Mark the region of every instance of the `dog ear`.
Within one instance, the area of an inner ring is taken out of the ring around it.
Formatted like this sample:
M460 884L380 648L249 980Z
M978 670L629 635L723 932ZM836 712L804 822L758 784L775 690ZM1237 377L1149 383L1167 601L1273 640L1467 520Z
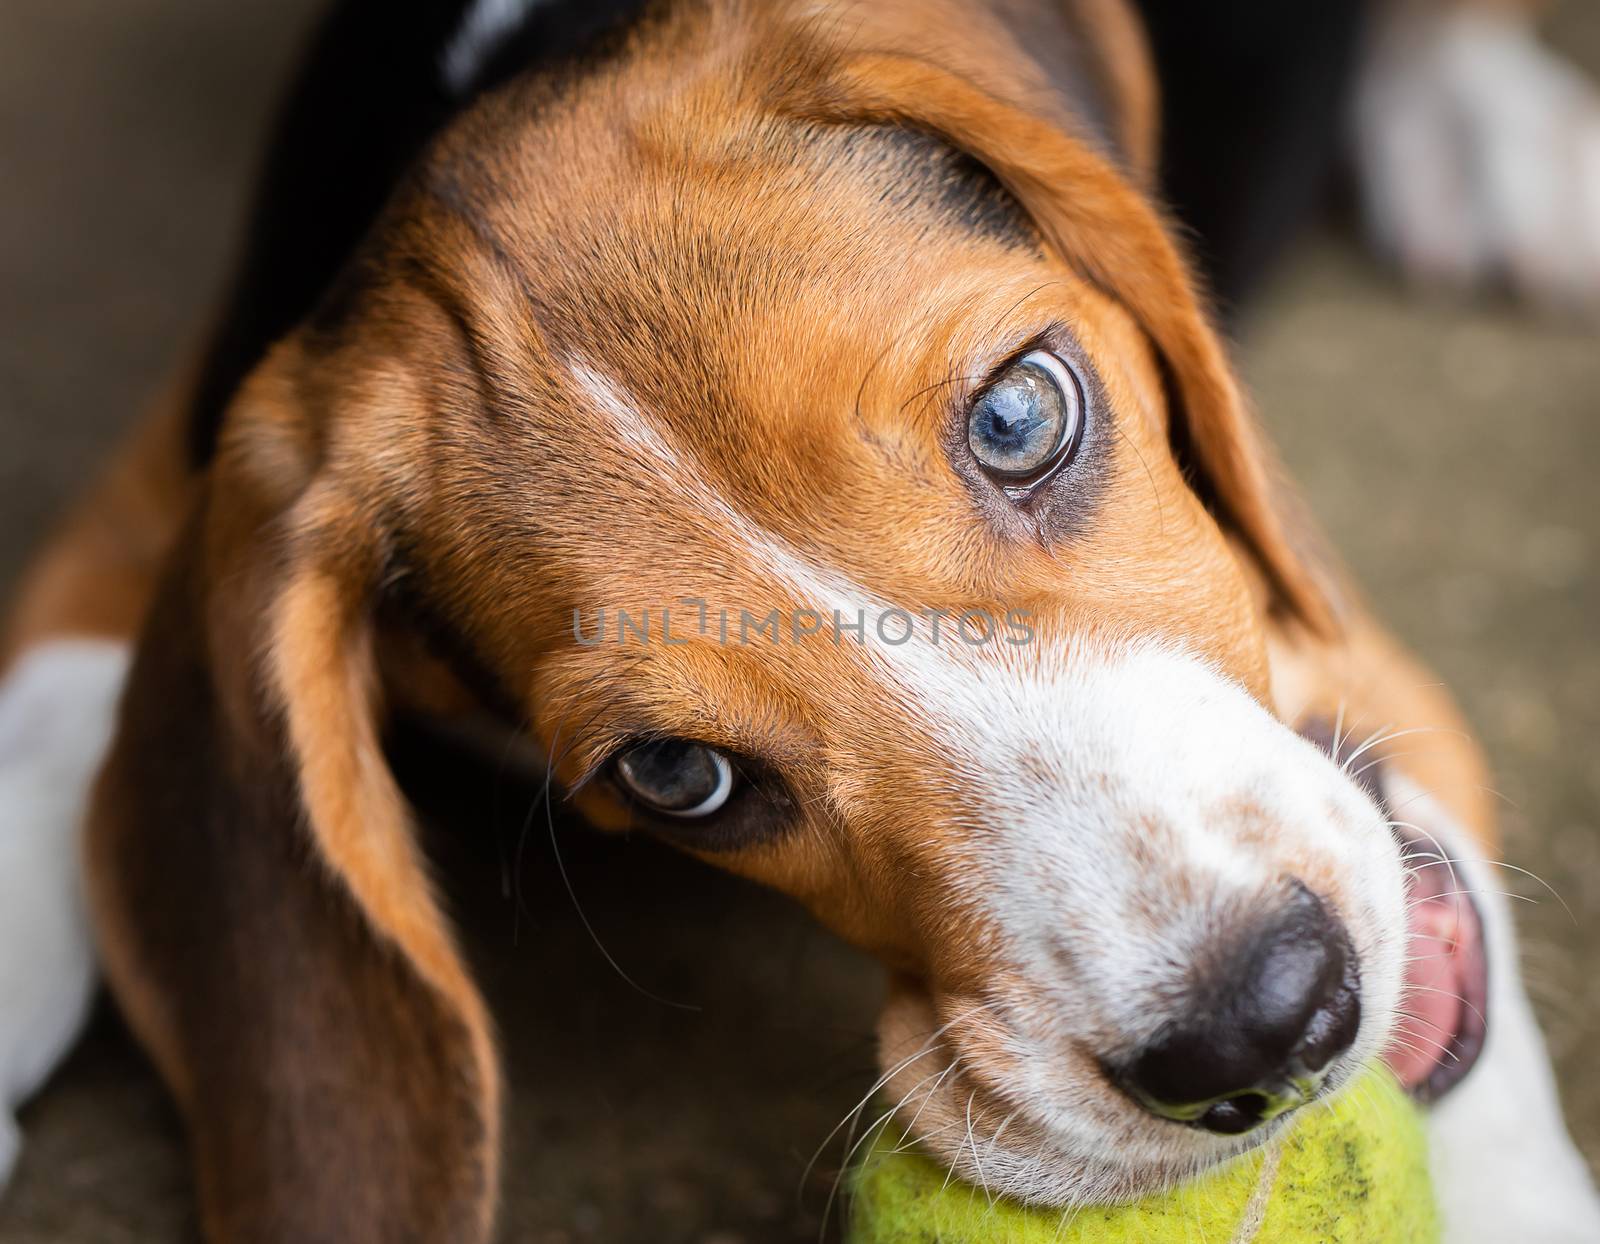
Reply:
M1328 589L1293 537L1284 498L1277 494L1269 453L1247 408L1226 352L1198 296L1193 277L1167 226L1147 198L1101 155L1054 123L926 60L893 54L868 53L821 57L797 79L791 105L805 116L849 123L892 123L926 129L985 165L1030 214L1048 246L1065 262L1129 311L1158 350L1174 397L1169 435L1194 485L1221 522L1242 541L1264 573L1278 608L1323 636L1338 629Z
M189 1123L208 1239L476 1240L488 1237L497 1180L498 1074L487 1015L431 887L408 808L383 756L371 602L386 560L382 525L330 478L320 421L297 393L289 347L247 386L140 642L115 745L97 792L88 835L91 893L113 991L174 1091Z

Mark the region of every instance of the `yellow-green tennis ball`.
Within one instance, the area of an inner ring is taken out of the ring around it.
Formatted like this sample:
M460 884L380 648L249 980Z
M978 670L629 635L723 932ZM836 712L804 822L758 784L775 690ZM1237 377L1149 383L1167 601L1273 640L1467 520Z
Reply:
M1327 1106L1310 1106L1282 1138L1193 1182L1126 1206L1085 1208L1066 1214L991 1200L982 1190L947 1181L945 1169L888 1135L880 1136L853 1176L848 1244L1405 1244L1438 1244L1439 1226L1427 1164L1426 1141L1419 1112L1387 1072L1377 1068Z

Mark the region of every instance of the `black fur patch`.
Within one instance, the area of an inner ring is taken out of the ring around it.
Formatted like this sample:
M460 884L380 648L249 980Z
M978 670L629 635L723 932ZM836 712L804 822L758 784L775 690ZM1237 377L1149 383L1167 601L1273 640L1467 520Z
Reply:
M202 466L212 455L224 411L238 386L270 346L312 312L427 141L477 95L526 70L549 69L579 61L646 10L648 0L550 0L532 5L518 26L506 33L463 93L447 84L443 59L461 30L472 0L338 0L316 31L280 112L253 202L242 252L216 329L205 353L190 422L191 460Z
M887 184L886 195L896 207L913 211L919 206L931 207L940 219L987 238L1012 246L1036 248L1039 244L1037 232L1026 210L983 163L957 150L933 134L907 127L879 126L862 131L862 141L855 146L872 157L882 156Z

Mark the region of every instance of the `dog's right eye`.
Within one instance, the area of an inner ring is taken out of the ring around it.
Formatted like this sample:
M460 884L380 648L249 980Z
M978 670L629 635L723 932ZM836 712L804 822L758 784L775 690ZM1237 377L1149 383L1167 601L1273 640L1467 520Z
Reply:
M635 745L618 756L614 767L618 782L631 795L654 811L673 817L687 819L709 816L726 805L734 786L733 766L725 754L704 744L682 739L659 739Z

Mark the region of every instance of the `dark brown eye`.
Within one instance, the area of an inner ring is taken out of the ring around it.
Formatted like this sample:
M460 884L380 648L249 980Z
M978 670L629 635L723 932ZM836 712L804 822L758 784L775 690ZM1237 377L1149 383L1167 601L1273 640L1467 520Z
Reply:
M968 447L984 470L1001 483L1012 488L1036 485L1066 462L1079 440L1082 423L1082 393L1073 372L1058 356L1046 350L1034 350L1019 360L976 398L968 419Z
M614 765L618 782L635 798L657 812L674 817L688 819L708 816L725 806L734 786L734 771L728 758L712 747L685 739L660 739L636 745L618 756Z

